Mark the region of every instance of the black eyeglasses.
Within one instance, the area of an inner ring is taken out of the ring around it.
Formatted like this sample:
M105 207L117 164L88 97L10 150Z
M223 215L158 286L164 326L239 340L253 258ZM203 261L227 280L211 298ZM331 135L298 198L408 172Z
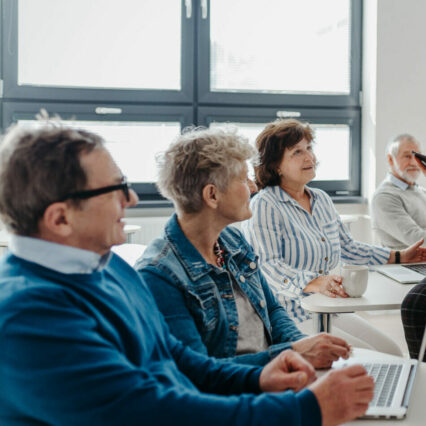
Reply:
M86 199L100 195L118 190L122 190L128 203L130 200L130 196L129 192L131 184L127 182L126 178L124 176L121 183L115 185L107 186L95 189L78 191L65 195L60 201L64 201L68 199Z

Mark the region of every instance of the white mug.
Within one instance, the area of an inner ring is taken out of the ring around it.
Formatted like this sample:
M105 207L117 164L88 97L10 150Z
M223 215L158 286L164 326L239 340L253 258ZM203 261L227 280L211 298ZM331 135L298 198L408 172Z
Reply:
M361 297L365 292L367 288L368 280L368 266L364 265L341 265L341 275L343 279L342 285L345 292L351 297Z

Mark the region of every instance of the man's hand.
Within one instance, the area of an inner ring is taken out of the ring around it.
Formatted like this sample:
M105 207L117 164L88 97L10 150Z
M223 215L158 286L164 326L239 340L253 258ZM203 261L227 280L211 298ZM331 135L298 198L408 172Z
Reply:
M354 365L349 367L337 370L333 370L308 387L316 396L320 406L323 426L332 426L347 422L356 418L364 414L368 408L368 404L372 400L374 393L374 383L373 378L367 375L365 369L360 365Z
M309 384L316 380L316 376L314 368L298 354L290 350L287 350L282 352L264 367L260 375L259 384L262 391L267 392L276 392L291 389L297 392Z
M331 366L332 362L337 360L341 357L347 359L349 356L351 349L350 345L346 343L343 339L324 333L322 333L317 335L300 339L292 344L292 349L300 354L316 368L327 368Z

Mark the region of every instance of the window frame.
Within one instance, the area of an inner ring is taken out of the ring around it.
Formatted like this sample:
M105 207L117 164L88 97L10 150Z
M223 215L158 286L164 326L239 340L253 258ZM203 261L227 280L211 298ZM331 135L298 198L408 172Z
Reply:
M360 113L355 110L328 109L324 110L315 109L293 108L287 112L301 114L296 118L313 124L341 124L348 125L350 129L350 146L349 150L350 154L349 162L350 166L350 175L349 180L318 181L313 181L308 185L310 186L322 189L332 196L360 196L361 170L357 165L361 164L361 151L360 146L356 142L360 137ZM260 108L210 107L200 107L198 110L198 118L207 128L213 121L226 122L259 123L265 123L265 125L277 118L278 113L283 111L273 108Z
M3 127L4 128L21 119L25 119L34 120L37 113L43 108L47 110L50 116L60 115L58 116L65 120L72 119L77 121L81 120L86 121L108 121L159 122L179 122L182 129L187 126L191 125L194 119L194 110L192 106L179 107L167 106L148 106L117 104L106 106L116 108L123 110L120 114L99 114L95 111L99 104L79 104L40 102L35 103L19 102L4 102ZM137 193L139 198L145 205L150 207L165 206L170 206L170 202L166 201L158 192L155 183L132 182L132 187Z
M2 51L4 80L3 97L9 99L28 99L91 102L95 99L100 102L128 102L139 103L143 102L192 104L193 98L194 60L194 33L193 16L187 17L185 12L186 8L184 0L181 0L182 55L181 60L181 90L151 89L145 89L85 88L23 85L19 86L17 82L18 72L18 14L19 0L3 0L2 31L4 43L9 46Z

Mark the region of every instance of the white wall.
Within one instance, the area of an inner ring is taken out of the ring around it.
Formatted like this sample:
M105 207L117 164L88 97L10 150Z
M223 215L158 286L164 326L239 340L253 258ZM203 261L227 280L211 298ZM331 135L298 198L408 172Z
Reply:
M363 83L364 101L362 118L363 168L363 182L364 196L370 199L376 187L386 175L387 167L384 157L385 146L389 139L399 133L411 133L426 145L426 51L424 43L426 39L426 26L424 21L426 14L426 0L364 0L363 61ZM422 177L422 185L426 182Z

